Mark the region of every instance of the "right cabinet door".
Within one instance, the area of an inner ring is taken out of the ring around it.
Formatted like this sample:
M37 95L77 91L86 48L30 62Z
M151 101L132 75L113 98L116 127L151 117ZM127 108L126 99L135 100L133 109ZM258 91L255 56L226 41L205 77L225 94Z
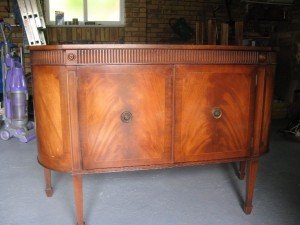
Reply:
M207 66L193 65L181 65L176 67L175 106L175 135L174 158L176 162L187 162L214 161L230 159L249 156L252 136L253 124L256 78L256 67L249 65L211 65Z

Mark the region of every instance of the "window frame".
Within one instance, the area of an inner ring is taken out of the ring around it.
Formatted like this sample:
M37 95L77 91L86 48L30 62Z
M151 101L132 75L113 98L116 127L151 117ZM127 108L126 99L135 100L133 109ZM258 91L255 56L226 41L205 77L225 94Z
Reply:
M50 21L50 17L49 2L51 0L46 0L43 2L45 2L44 6L45 14L46 25L48 26L55 27L87 27L85 26L92 27L124 27L125 25L125 0L119 0L120 2L120 21L89 21L87 20L88 16L87 1L89 0L82 0L83 2L83 7L84 21L79 21L79 24L77 25L57 25L56 26L55 21ZM95 22L95 25L86 25L85 22Z

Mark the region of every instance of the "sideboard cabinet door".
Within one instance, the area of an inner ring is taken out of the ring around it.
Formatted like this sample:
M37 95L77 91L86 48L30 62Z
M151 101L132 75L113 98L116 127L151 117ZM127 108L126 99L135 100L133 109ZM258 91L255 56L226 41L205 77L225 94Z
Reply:
M187 66L184 65L176 67L176 79L175 97L176 101L175 128L175 162L182 162L205 161L221 160L240 157L245 157L250 155L250 148L252 136L253 124L253 111L255 91L256 69L254 66L222 65L211 65L207 66L193 65Z
M80 137L83 165L83 169L97 169L113 167L140 166L155 164L162 164L170 162L171 158L172 114L172 91L173 69L171 66L125 65L102 65L104 66L84 67L78 67L77 72L79 79L78 91L79 101L79 119Z

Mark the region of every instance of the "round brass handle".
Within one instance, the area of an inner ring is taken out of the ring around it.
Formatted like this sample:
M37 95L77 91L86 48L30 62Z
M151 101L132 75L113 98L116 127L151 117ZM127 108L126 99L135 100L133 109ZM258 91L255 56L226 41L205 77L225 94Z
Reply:
M128 123L132 120L132 116L131 112L127 111L124 111L121 115L120 117L122 122L127 123Z
M215 107L214 109L213 107L212 114L215 119L220 119L222 116L222 111L219 107Z

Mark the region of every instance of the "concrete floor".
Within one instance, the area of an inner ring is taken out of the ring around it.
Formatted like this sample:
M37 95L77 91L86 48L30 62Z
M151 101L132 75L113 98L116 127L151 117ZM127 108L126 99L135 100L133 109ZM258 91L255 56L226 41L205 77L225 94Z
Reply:
M147 171L89 175L84 176L84 200L85 220L87 225L213 225L217 224L228 225L242 225L247 224L268 225L300 225L300 143L292 142L281 137L276 132L283 123L282 121L275 121L272 126L271 143L271 152L261 158L254 200L254 208L251 215L244 215L241 206L245 190L245 182L237 179L232 164L208 165L204 166ZM14 139L7 141L0 141L0 225L75 225L75 212L73 202L73 193L71 176L67 174L53 173L54 194L52 198L47 198L44 193L43 170L36 160L36 141L24 145Z

